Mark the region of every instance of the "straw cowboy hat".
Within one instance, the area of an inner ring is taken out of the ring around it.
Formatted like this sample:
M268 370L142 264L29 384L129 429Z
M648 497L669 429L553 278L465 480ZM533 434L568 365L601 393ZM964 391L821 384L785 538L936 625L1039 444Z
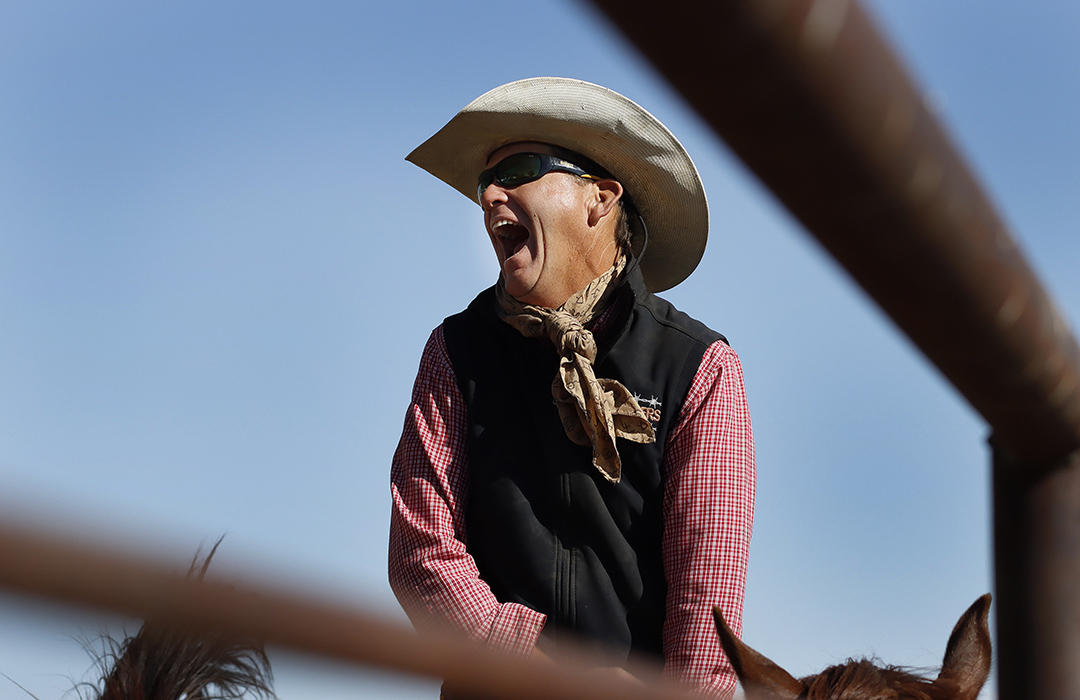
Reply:
M569 149L589 158L611 173L622 185L648 227L648 247L640 263L647 288L654 292L667 290L685 279L695 269L705 249L708 231L708 206L700 176L685 149L662 123L638 104L607 88L579 80L554 77L536 77L502 85L476 98L436 133L409 154L406 159L433 174L475 202L478 177L491 153L510 142L535 141Z

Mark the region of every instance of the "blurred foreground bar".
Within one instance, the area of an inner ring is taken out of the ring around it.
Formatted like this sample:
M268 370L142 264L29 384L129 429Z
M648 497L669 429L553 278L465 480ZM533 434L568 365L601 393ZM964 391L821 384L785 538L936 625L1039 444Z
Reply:
M1063 657L1080 642L1080 586L1053 585L1052 578L1079 571L1080 492L1077 488L1055 489L1046 485L1076 466L1080 437L1080 351L1068 328L934 114L864 10L856 2L844 0L728 0L710 3L664 3L593 0L914 342L991 425L994 444L999 691L1003 699L1080 697L1080 666ZM1039 596L1039 608L1070 622L1047 629L1030 605ZM1042 678L1034 695L1025 689L1032 676ZM1018 536L1001 537L1018 526ZM1030 557L1017 548L1035 548Z
M140 618L194 634L210 632L252 639L298 651L399 672L445 680L468 698L512 698L526 700L690 700L693 696L660 679L660 668L641 664L632 668L647 684L595 672L596 667L617 663L586 648L565 648L566 658L558 657L558 664L502 654L442 629L419 633L356 608L326 603L311 595L300 595L251 582L214 580L213 569L205 581L194 580L159 561L34 530L0 519L0 589Z

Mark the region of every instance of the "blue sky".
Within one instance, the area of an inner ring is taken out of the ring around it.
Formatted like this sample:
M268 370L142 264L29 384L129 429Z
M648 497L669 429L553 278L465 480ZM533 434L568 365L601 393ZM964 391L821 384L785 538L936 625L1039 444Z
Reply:
M709 247L695 276L665 295L677 305L727 335L743 360L758 452L758 501L745 613L745 639L798 675L854 655L875 654L895 664L936 665L956 616L991 585L987 428L980 418L602 18L578 3L289 3L240 1L229 3L5 3L0 13L0 513L183 562L224 532L215 569L259 573L404 620L385 582L389 466L421 350L430 330L494 280L496 272L475 205L402 158L474 97L502 82L535 75L563 75L605 84L646 106L681 138L702 172L713 213ZM1080 124L1080 8L1063 0L1017 5L994 1L879 0L870 4L1074 327L1079 316ZM43 698L57 697L91 666L74 638L110 625L105 618L0 594L0 669ZM281 698L432 697L434 686L275 652L274 662ZM0 684L0 699L21 692Z

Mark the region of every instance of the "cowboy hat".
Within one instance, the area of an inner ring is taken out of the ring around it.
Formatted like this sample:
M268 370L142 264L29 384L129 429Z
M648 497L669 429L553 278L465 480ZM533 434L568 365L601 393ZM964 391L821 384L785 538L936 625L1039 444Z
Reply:
M569 78L537 77L504 84L478 97L405 158L476 201L477 179L491 153L506 144L527 141L541 142L572 150L596 162L620 182L648 227L648 247L640 263L647 288L654 293L669 289L685 279L694 270L704 252L708 231L708 207L701 179L691 159L674 135L649 112L624 96L599 85Z

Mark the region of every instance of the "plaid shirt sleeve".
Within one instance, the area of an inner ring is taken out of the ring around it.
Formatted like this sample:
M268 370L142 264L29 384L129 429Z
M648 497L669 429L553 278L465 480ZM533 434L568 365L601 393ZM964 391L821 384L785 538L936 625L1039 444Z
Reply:
M677 424L669 436L665 457L665 473L663 558L668 587L664 633L665 674L693 684L704 695L731 698L738 682L731 666L722 651L712 615L713 605L719 605L732 631L741 636L744 592L756 486L754 447L741 366L735 351L719 340L708 349L698 369Z
M463 399L458 388L440 327L432 333L423 353L402 435L393 459L391 471L392 509L389 548L389 580L397 598L415 625L447 622L469 636L511 653L527 654L534 646L547 616L517 603L499 603L487 584L481 580L475 562L465 547L466 443L467 418Z

